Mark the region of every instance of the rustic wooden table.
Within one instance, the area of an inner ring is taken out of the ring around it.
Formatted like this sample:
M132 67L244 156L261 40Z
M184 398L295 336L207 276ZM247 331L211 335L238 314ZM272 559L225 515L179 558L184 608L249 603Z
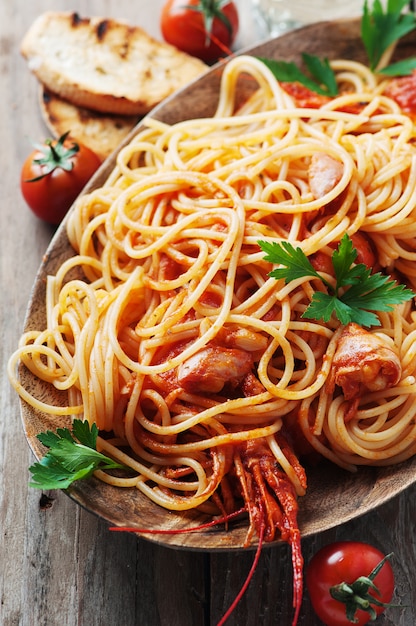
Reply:
M0 5L0 168L1 344L0 495L0 586L1 590L0 625L5 626L200 626L215 625L231 603L245 578L253 559L253 553L213 554L171 549L122 533L112 533L104 522L82 509L62 493L41 494L28 486L28 468L33 459L22 430L18 399L7 380L6 363L17 343L33 281L42 256L53 233L51 228L37 220L27 209L19 191L20 166L33 140L41 140L45 134L37 103L37 86L19 52L21 38L35 17L45 10L77 10L83 15L103 15L126 18L145 27L152 34L159 37L159 14L162 0L16 0L1 0ZM376 622L381 625L408 626L416 625L416 543L415 539L416 491L416 486L363 517L302 542L306 562L320 546L337 539L365 540L395 555L394 564L397 580L396 599L403 608L390 609ZM291 597L292 575L289 549L283 545L264 550L250 587L228 623L240 626L291 625ZM257 37L245 0L241 0L242 30L237 46L253 43ZM305 593L299 625L319 625Z

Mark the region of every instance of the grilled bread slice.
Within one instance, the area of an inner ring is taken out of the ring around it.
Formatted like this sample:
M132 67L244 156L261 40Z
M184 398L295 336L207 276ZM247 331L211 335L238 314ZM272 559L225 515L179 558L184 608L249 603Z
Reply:
M50 133L57 138L68 132L74 141L84 144L92 150L103 160L113 152L127 135L134 127L140 118L136 116L125 116L101 113L82 107L77 107L41 86L40 91L40 108L43 119Z
M83 18L76 13L50 11L40 15L33 23L22 40L21 51L31 70L45 87L62 98L76 105L101 112L125 115L144 115L165 98L206 71L207 67L203 62L182 52L170 45L152 38L142 29L122 21L97 17Z

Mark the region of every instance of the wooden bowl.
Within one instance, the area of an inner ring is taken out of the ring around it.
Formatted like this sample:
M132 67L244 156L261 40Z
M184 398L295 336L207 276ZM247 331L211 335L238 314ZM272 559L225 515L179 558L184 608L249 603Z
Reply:
M334 527L377 507L408 487L416 481L416 457L404 463L389 467L364 467L352 474L327 463L309 471L307 496L300 498L299 524L303 537ZM195 512L184 513L168 512L150 501L136 489L113 488L94 478L73 484L67 491L68 495L81 506L104 519L111 525L133 526L142 528L171 530L189 528L205 520L203 516ZM300 62L302 51L328 58L347 58L366 62L366 55L361 41L359 20L345 20L328 23L324 22L308 26L244 51L254 55ZM216 106L223 63L212 67L208 73L157 107L152 113L152 117L170 123L213 115ZM247 519L231 523L228 531L221 526L202 531L181 534L143 535L156 542L173 546L197 550L224 550L241 549L246 535ZM28 308L25 330L45 327L45 278L47 274L54 274L62 262L73 254L67 238L64 221L51 242L37 276ZM42 454L42 447L36 437L37 433L60 426L70 426L70 421L63 418L57 420L38 412L22 401L22 416L25 433L35 455L39 458ZM41 382L25 369L21 368L20 375L22 384L33 391L36 396L49 401L55 397L56 402L62 402L62 398L48 385ZM103 165L88 185L84 193L103 184L114 166L116 157L115 153ZM414 54L414 43L408 38L401 42L396 52L397 59ZM245 98L254 85L246 82L241 88L241 98ZM140 123L122 145L140 128Z

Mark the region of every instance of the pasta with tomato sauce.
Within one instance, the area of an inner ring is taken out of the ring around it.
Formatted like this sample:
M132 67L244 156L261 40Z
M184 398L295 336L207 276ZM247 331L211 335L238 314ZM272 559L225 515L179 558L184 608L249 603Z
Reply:
M217 109L212 118L189 120L170 125L148 117L143 128L118 154L116 166L104 186L80 197L66 222L68 237L75 252L47 282L47 328L26 333L8 366L11 379L21 396L39 410L52 414L81 416L107 434L99 439L99 449L135 470L128 478L97 472L101 479L118 487L135 487L160 506L179 511L197 507L209 515L232 513L243 500L250 518L247 546L265 518L265 540L280 537L292 544L295 575L295 600L300 606L302 561L296 517L298 499L308 488L301 455L315 453L352 472L360 465L400 463L416 452L416 316L412 301L378 314L380 326L368 329L353 324L343 327L334 315L328 323L302 317L314 293L325 288L317 278L305 277L288 283L270 278L271 264L265 261L258 240L296 243L330 281L332 252L346 232L351 238L363 263L416 288L416 149L413 119L400 108L389 81L382 83L362 64L342 60L331 62L341 89L339 97L320 97L297 85L280 84L262 61L245 55L231 59L223 71ZM18 361L68 396L66 407L49 406L22 388L14 371ZM235 93L238 81L249 74L258 84L257 92L237 107Z

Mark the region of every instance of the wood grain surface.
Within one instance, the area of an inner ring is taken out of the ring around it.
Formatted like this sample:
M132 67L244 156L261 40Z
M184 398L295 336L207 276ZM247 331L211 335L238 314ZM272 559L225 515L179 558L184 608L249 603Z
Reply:
M1 333L0 502L0 585L1 591L0 626L214 626L230 605L244 581L253 559L253 553L205 553L169 548L128 534L111 532L106 522L86 511L63 493L55 492L42 493L28 487L28 467L34 460L23 431L18 400L7 379L6 364L18 341L36 273L54 231L30 214L19 192L20 168L33 140L40 141L46 133L37 105L37 84L19 53L21 38L35 17L45 10L76 10L85 15L102 15L127 18L145 27L151 34L160 37L158 21L162 0L29 0L1 0L0 5L0 129L1 145L0 246L1 268L0 327ZM416 595L415 486L355 520L302 540L306 563L319 547L336 539L366 540L387 552L393 551L397 587L395 599L402 607L389 609L376 623L385 626L414 626L416 622ZM229 626L290 626L292 615L290 549L285 545L264 549L251 585L229 621ZM253 44L257 36L252 24L248 0L241 0L242 30L236 46ZM305 592L299 626L317 626L321 623L313 614Z

